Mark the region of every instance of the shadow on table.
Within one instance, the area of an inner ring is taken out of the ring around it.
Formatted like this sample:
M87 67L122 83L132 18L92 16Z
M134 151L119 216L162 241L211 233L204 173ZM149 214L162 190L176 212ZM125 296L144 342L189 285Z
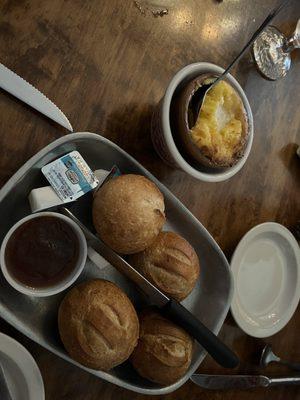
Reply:
M165 164L163 162L156 153L151 140L151 120L156 105L148 104L130 103L114 111L107 119L105 130L107 133L107 138L115 143L132 156L159 179L162 180L172 172L173 170Z

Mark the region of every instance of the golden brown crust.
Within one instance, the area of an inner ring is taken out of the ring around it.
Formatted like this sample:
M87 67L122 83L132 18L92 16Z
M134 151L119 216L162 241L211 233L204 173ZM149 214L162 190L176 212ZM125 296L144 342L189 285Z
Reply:
M165 209L163 196L155 184L143 176L130 174L126 174L112 179L102 186L95 195L93 206L93 217L94 225L101 239L115 251L122 254L132 254L143 250L153 242L161 230L165 220Z
M164 318L157 312L150 310L146 310L139 316L140 322L140 337L137 345L130 359L134 367L140 375L154 382L164 385L169 385L179 380L187 371L191 363L193 350L193 339L181 328L177 326L170 321Z
M194 287L199 276L200 269L198 256L192 246L183 238L179 235L173 232L161 232L150 247L139 253L130 256L129 262L164 293L180 301L187 297Z
M242 124L242 136L239 142L233 150L231 157L222 158L216 158L214 148L209 148L205 146L199 148L192 138L188 121L188 109L191 99L195 92L211 75L203 74L190 82L183 88L181 92L174 101L174 110L177 114L176 126L176 133L179 143L187 157L191 157L192 163L197 163L210 168L223 168L230 167L236 164L240 158L244 155L245 149L248 141L249 131L248 117L242 101L239 95L234 88L230 85L239 98L240 102L239 118Z
M248 140L249 130L248 122L248 118L246 112L242 106L239 113L241 114L240 118L242 125L242 130L243 134L239 142L235 147L231 156L222 158L216 158L216 154L213 148L208 148L204 146L200 149L189 137L189 147L192 153L202 165L212 168L225 168L234 166L239 160L239 159L243 157Z
M136 312L131 302L124 292L111 282L99 279L95 279L81 284L70 290L63 300L59 308L58 317L58 322L59 332L63 343L67 351L74 360L90 368L104 370L108 370L122 363L129 357L137 343L139 331L139 324Z

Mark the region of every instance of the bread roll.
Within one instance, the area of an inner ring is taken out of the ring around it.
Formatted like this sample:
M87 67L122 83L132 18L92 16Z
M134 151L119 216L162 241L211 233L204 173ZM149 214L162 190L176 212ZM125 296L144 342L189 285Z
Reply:
M129 262L145 276L149 280L163 292L167 295L180 301L187 297L194 287L199 275L199 262L197 254L190 244L178 234L171 232L161 232L151 246L141 252L130 256Z
M93 206L93 219L94 225L101 239L115 251L122 254L129 254L138 252L143 250L153 242L161 230L165 220L165 209L163 196L155 184L143 176L129 174L113 178L102 186L95 195Z
M193 350L193 339L181 328L177 326L154 311L147 310L140 314L140 336L138 344L130 358L133 366L141 376L159 384L166 385L172 384L181 378L187 371L191 363Z
M139 324L137 315L131 302L123 291L114 284L108 281L98 279L83 283L73 288L66 296L63 300L59 308L58 321L59 332L63 343L67 351L73 359L89 368L104 370L108 370L122 363L129 357L137 343L139 331Z

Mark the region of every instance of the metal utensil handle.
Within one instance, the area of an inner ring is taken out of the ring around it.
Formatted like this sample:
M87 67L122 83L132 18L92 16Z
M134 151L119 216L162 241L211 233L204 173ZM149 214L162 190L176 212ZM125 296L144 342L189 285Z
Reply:
M222 366L226 368L234 368L238 366L239 360L235 353L231 350L212 332L204 325L197 318L178 302L171 298L170 301L164 306L161 309L164 315L168 317L173 321L184 328L190 335L196 339L201 346Z
M285 377L281 378L269 378L269 386L289 385L300 385L300 377Z
M245 53L249 48L255 41L257 38L262 32L273 20L279 13L289 2L291 0L284 0L282 4L272 11L267 17L261 25L256 31L248 42L244 47L242 50L232 62L223 73L213 84L214 85L216 84L226 76L231 70L238 61L242 58Z

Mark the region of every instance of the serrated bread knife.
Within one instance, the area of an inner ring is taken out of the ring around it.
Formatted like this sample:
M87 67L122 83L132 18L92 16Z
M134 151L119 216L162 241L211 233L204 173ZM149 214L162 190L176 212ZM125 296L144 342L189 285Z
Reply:
M51 101L43 94L29 83L12 71L0 63L0 88L1 88L38 111L57 123L64 127L73 133L73 129L68 119L60 109Z
M170 299L151 283L147 279L131 266L128 262L115 252L97 237L66 207L59 207L58 211L64 214L73 220L82 230L89 246L97 252L119 271L133 282L147 295L154 305L158 306L163 314L185 329L190 335L194 337L203 348L222 366L228 368L233 368L237 366L239 362L238 357L211 331L199 320L182 305L173 299Z

